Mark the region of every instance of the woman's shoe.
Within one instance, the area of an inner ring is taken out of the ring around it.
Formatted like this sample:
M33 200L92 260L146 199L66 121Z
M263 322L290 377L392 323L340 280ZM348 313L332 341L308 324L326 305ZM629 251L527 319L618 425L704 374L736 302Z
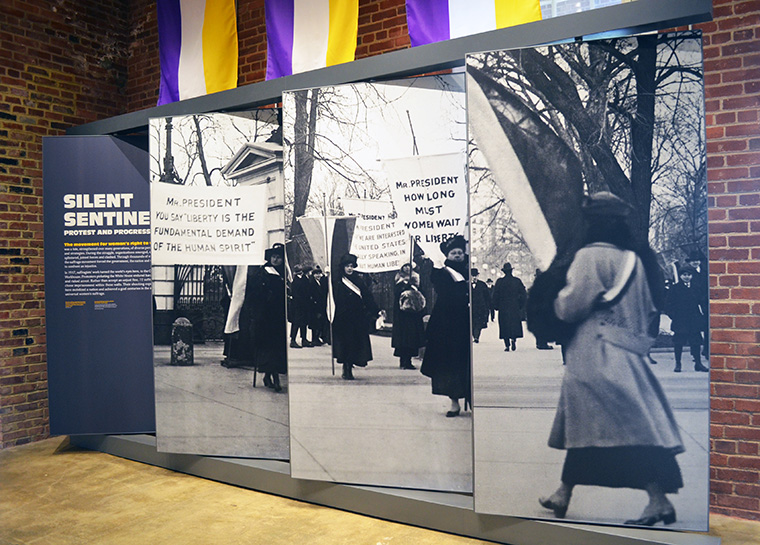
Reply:
M662 521L664 525L669 525L675 523L676 519L676 514L674 509L669 509L661 512L648 515L644 514L639 518L625 521L625 525L652 526L658 522Z
M454 417L459 416L460 412L460 409L456 409L458 410L451 410L446 412L445 415L447 417Z
M268 388L272 388L272 380L270 374L266 373L265 372L263 380L263 384Z
M539 498L539 502L541 506L545 508L553 511L555 517L560 519L565 517L568 507L568 503L561 503L549 497L550 498Z

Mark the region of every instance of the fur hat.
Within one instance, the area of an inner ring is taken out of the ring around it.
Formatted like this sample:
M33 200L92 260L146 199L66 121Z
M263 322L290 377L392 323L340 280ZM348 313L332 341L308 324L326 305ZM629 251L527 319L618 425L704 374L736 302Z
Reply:
M442 253L447 256L450 251L456 248L463 249L461 250L466 251L467 240L461 235L456 235L453 237L448 239L440 244L439 247Z
M586 216L605 217L628 217L633 211L633 207L622 199L610 192L606 191L602 191L586 196L582 205L582 211Z

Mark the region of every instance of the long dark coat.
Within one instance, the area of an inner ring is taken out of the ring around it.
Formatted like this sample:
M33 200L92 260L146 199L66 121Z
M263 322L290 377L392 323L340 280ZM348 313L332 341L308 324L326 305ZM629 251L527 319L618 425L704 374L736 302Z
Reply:
M333 286L333 293L335 305L335 310L332 327L333 343L333 355L339 363L347 363L363 365L372 360L372 352L369 335L374 325L379 309L366 282L357 272L346 278L360 289L360 295L356 293L342 281L343 275L339 276Z
M473 284L471 289L472 305L472 323L474 328L482 329L487 327L491 305L491 292L485 283L477 279Z
M248 324L248 330L253 364L259 372L283 374L287 372L286 346L285 283L282 272L270 266L248 267L245 299L239 322Z
M463 280L457 281L447 268L434 268L430 276L437 296L427 327L427 342L421 372L432 379L432 393L438 395L443 395L457 399L471 399L470 356L469 282L468 278L469 266L466 261L462 263L454 263L447 260L445 264L463 276Z
M296 326L305 326L307 322L310 304L309 299L309 281L303 274L294 276L291 283L291 295L292 299L289 311L289 320Z
M391 345L394 349L394 356L400 357L413 356L418 355L419 348L424 346L424 329L423 318L424 310L418 312L402 311L400 307L400 297L403 292L412 288L412 281L397 277L394 289L394 303L392 315L392 332Z
M689 338L700 334L703 322L705 318L700 308L700 295L693 281L692 281L689 288L681 282L674 284L668 291L666 301L666 313L672 320L671 328L674 333L680 337Z
M498 311L499 331L499 339L508 339L523 338L523 333L522 322L525 312L525 305L527 297L524 285L520 279L510 274L498 279L494 287L493 300L494 308Z
M309 303L308 314L308 325L311 329L316 330L320 329L327 319L326 312L328 293L328 281L326 277L322 277L318 282L316 278L310 277L308 280L308 299Z

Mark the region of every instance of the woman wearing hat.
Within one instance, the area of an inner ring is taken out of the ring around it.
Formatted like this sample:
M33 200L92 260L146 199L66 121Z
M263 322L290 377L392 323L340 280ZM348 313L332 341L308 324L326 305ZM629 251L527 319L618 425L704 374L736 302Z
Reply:
M333 355L342 366L342 379L347 380L354 380L353 367L365 367L372 358L372 352L369 334L374 328L375 321L379 313L379 309L366 282L355 270L358 258L352 254L346 254L341 259L334 279L333 290L335 309L332 326L333 344Z
M647 356L654 339L652 330L657 324L664 297L661 273L652 250L636 245L625 219L632 210L628 204L611 193L604 192L588 197L583 207L587 228L585 246L577 252L567 273L567 282L554 301L554 309L559 319L576 325L575 333L566 346L566 366L557 410L549 439L549 447L567 450L559 488L550 497L538 499L542 506L553 511L557 518L565 517L575 485L585 485L641 489L647 492L649 501L638 519L628 520L626 524L650 526L660 522L670 524L676 521L676 512L665 494L677 492L683 485L680 469L675 458L684 449L673 413L658 381L650 369Z
M246 288L246 299L243 308L250 312L249 331L253 364L256 370L264 374L264 385L278 392L282 390L279 375L287 373L286 354L286 334L284 260L284 246L278 243L265 251L265 265L261 267L249 267Z
M407 370L417 369L412 363L412 358L418 355L420 347L424 346L424 326L423 322L424 304L424 298L419 291L420 276L412 270L411 264L405 263L395 275L394 296L394 304L392 316L392 330L391 345L394 349L394 356L399 357L399 368ZM412 304L402 306L402 299L414 296L422 308Z
M432 379L432 394L450 397L451 405L446 417L454 417L459 415L461 410L459 400L464 398L466 410L471 398L470 351L469 282L469 266L465 239L460 234L440 244L440 249L446 258L442 268L434 267L431 274L431 279L437 298L427 326L427 343L421 369L422 374Z

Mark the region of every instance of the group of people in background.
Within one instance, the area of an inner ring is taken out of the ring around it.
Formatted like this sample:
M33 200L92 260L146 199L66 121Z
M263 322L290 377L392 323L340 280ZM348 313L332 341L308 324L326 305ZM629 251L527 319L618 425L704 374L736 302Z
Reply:
M330 343L330 326L327 313L328 289L328 278L324 273L319 265L314 266L297 264L293 268L293 277L290 283L288 294L288 320L291 324L289 347L294 348L307 348ZM300 345L298 341L300 336Z

